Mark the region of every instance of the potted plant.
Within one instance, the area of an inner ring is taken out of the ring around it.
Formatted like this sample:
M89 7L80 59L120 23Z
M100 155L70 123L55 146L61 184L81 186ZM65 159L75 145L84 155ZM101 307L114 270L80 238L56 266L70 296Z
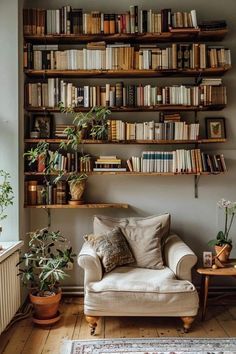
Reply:
M7 215L5 212L5 211L8 206L13 204L13 200L14 198L13 194L13 190L9 181L10 177L10 174L7 172L3 170L0 170L0 221L4 220L7 216ZM0 224L0 236L2 231L2 226ZM1 251L2 247L0 244L0 249Z
M60 315L58 311L59 304L61 297L60 281L64 279L67 276L66 269L69 263L73 263L73 257L75 256L72 252L72 247L70 247L65 237L58 231L56 233L45 228L28 234L30 238L28 251L21 257L19 263L21 266L19 274L21 277L23 284L28 287L30 291L29 296L34 309L34 313L33 322L40 324L47 324L54 323L60 319Z
M68 179L69 188L70 188L71 199L69 202L69 204L77 205L79 204L83 204L84 202L82 199L85 189L86 185L86 181L88 177L85 173L79 174L73 173L75 174L71 174Z
M68 143L71 147L76 148L77 145L81 143L82 139L91 137L94 139L107 140L108 136L108 116L112 113L107 107L99 106L95 106L91 108L88 112L75 112L74 108L70 106L65 108L61 102L59 105L60 110L64 113L72 113L74 116L73 123L75 124L75 128L68 128L64 130L67 135Z
M224 212L224 230L220 230L217 235L215 239L209 241L208 244L210 246L215 246L215 251L217 255L223 248L224 248L223 252L219 255L219 260L222 262L227 262L229 258L231 250L232 250L232 240L229 236L232 225L235 217L236 209L236 202L226 201L225 199L221 199L217 204Z
M37 162L37 166L32 167L35 169L37 168L37 171L40 172L44 173L46 175L54 171L55 167L57 163L59 152L58 150L54 151L50 151L49 148L49 143L42 141L37 144L36 147L32 148L26 152L25 151L24 155L27 159L29 166L33 165Z

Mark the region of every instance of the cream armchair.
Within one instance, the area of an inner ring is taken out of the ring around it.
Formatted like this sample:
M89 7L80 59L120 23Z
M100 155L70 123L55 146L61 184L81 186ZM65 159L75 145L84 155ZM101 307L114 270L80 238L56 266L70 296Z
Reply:
M89 244L85 243L78 257L78 263L84 270L84 312L91 329L91 334L95 333L97 322L100 316L177 316L181 317L185 331L188 331L198 311L199 303L198 295L195 287L191 282L191 270L197 261L197 257L187 245L176 235L172 234L166 239L164 247L164 253L165 267L162 269L150 269L127 266L120 266L108 273L103 273L102 265L98 256Z

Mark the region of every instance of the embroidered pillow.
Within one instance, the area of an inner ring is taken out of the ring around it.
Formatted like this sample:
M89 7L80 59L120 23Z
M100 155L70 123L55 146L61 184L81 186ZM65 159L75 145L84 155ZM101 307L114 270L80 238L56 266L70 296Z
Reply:
M109 272L116 267L134 262L135 260L132 254L128 244L124 236L119 228L115 228L110 231L97 234L92 234L84 236L85 241L89 243L95 251L100 259L104 268L105 272Z

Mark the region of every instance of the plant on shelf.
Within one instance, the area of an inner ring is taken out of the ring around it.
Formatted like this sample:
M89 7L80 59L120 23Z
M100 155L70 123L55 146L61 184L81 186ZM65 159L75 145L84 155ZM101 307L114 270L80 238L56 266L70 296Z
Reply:
M68 179L69 188L70 188L71 199L69 202L69 204L77 205L79 204L83 204L84 202L82 199L85 189L88 176L85 173L79 174L74 173L70 175Z
M8 206L13 205L13 201L14 197L13 194L13 190L9 180L11 176L10 175L9 173L3 170L0 170L0 221L1 221L7 218L6 210ZM0 224L0 235L2 231L2 226ZM2 248L0 244L0 249L2 249Z
M71 113L74 117L73 122L75 125L75 129L71 128L66 128L65 133L67 134L68 144L74 148L79 144L80 144L82 139L89 137L100 140L107 140L108 136L108 116L112 113L107 107L99 106L95 106L91 108L88 112L76 112L72 106L68 107L63 107L65 106L60 102L59 107L62 113Z
M60 317L58 312L58 308L61 297L60 283L67 275L66 270L69 264L74 262L75 253L74 255L72 249L65 237L58 231L56 232L50 231L46 228L28 233L30 239L27 252L21 256L18 265L20 265L19 274L23 283L23 285L28 287L30 300L34 308L34 322L44 324L56 322Z
M221 199L217 204L219 208L223 210L224 212L224 230L220 230L217 235L215 239L209 241L208 244L210 246L215 246L216 255L217 254L222 251L223 251L219 256L219 260L223 262L225 262L229 259L230 253L232 249L232 239L229 237L231 228L232 227L236 212L236 202L226 201L225 199ZM224 250L221 249L224 248Z
M33 165L37 162L37 168L38 172L42 172L46 175L52 173L50 172L55 172L55 170L58 160L59 155L59 151L58 150L54 151L50 151L49 147L49 143L42 141L37 144L35 148L32 148L26 152L24 154L28 162L29 166ZM58 174L60 171L57 170Z

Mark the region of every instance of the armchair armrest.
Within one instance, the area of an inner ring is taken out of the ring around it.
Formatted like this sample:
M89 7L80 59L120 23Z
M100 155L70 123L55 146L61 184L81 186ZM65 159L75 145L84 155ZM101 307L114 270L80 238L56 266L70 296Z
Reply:
M101 281L102 277L102 273L103 274L100 260L96 253L93 249L89 244L85 242L82 247L77 259L79 266L83 268L85 273L84 276L84 289L86 289L86 285L91 282Z
M165 243L164 250L166 264L175 274L178 279L187 280L191 281L192 277L191 272L192 267L197 263L197 257L191 249L181 240L179 236L172 234L167 239Z

